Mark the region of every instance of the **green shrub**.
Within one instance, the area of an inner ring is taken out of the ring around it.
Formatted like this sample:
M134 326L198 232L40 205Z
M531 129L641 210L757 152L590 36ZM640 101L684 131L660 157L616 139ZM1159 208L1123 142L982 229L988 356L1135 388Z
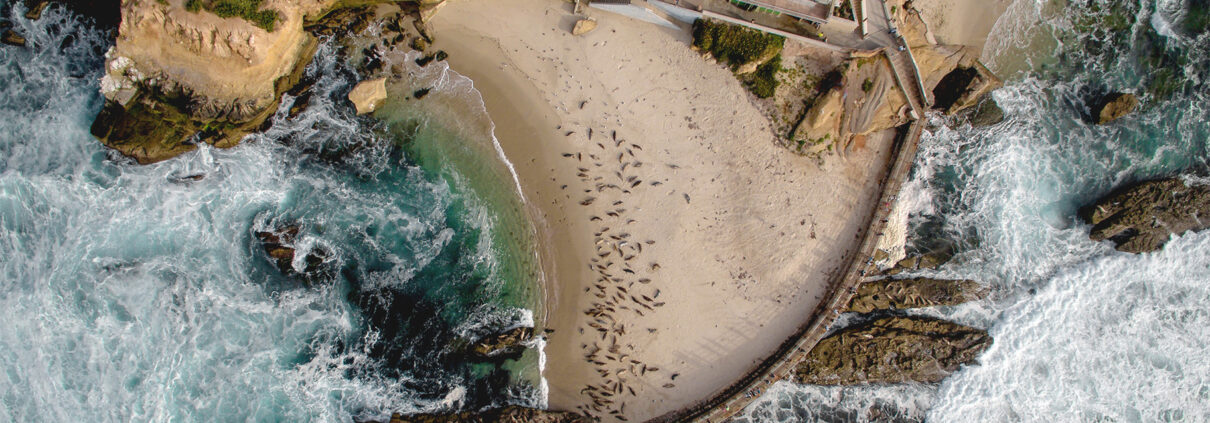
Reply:
M779 83L776 77L777 73L781 70L781 56L778 54L764 64L760 65L754 73L751 81L747 84L750 91L760 98L768 98L773 96Z
M693 33L694 40L693 45L699 49L708 52L718 60L728 63L733 70L743 65L780 52L784 44L784 38L780 36L756 31L740 26L698 19L694 24Z
M873 87L873 82L870 78L866 78L863 82L861 87L862 91L868 93Z
M185 5L187 10L197 12L203 8L223 18L239 17L267 31L273 31L279 16L277 10L261 10L263 0L188 0Z

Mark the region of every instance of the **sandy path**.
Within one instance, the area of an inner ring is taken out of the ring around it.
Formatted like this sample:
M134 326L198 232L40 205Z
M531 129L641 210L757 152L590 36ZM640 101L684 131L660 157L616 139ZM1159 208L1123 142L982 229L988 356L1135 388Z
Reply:
M601 25L587 36L571 37L571 4L546 0L452 1L433 21L438 47L449 51L452 68L471 77L483 94L505 152L515 164L541 233L543 266L548 280L547 327L553 329L547 348L551 408L587 411L610 422L620 416L638 422L689 405L727 386L771 352L803 323L820 300L829 276L839 269L877 195L876 176L882 172L889 154L889 137L872 135L863 147L820 165L777 148L767 123L729 72L688 50L688 35L590 9Z

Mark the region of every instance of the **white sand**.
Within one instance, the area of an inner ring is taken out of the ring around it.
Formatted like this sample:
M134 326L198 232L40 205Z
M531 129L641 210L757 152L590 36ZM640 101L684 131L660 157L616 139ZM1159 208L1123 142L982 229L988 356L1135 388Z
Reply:
M937 43L944 45L960 45L975 48L977 58L987 40L987 36L998 19L1011 4L1013 0L913 0L912 7L920 12L921 17L934 37ZM889 4L900 3L892 0Z
M620 415L637 422L685 407L726 387L775 350L810 314L825 292L826 281L841 267L878 195L877 181L889 157L890 136L886 133L871 134L861 146L820 166L777 146L765 120L733 75L688 49L688 34L589 9L600 26L585 36L571 37L571 4L548 0L453 0L432 22L438 47L448 51L453 69L472 78L482 93L505 152L515 165L541 232L543 265L548 281L547 327L554 329L547 346L551 409L588 411L610 422Z

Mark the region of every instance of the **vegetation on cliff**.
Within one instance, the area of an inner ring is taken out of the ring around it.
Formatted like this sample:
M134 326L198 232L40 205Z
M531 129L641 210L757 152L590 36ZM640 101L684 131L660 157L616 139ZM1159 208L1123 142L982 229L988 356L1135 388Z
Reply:
M693 26L693 47L702 51L708 52L719 61L729 64L733 70L754 62L764 62L775 56L782 50L784 43L784 38L780 36L761 32L739 26L702 19L697 19Z
M239 17L267 31L273 31L279 16L277 10L267 9L262 9L263 0L187 0L186 9L193 12L197 12L204 9L224 18Z
M773 96L779 83L776 76L782 70L780 53L784 45L784 38L773 34L769 34L739 26L702 19L698 19L693 26L693 49L707 52L720 62L728 64L732 71L741 76L741 79L751 92L760 98L768 98Z
M746 84L751 92L760 98L768 98L773 96L779 83L776 77L778 72L782 71L781 64L781 56L777 55L758 67Z

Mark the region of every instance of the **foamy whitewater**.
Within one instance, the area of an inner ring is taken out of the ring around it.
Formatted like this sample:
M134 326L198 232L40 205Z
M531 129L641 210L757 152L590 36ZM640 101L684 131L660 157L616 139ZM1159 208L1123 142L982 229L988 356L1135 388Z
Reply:
M1051 2L1018 0L991 34L985 60L1007 83L993 94L1008 119L992 127L978 128L934 116L922 142L913 176L900 198L912 199L912 242L919 250L938 243L957 243L960 253L933 276L976 279L993 287L991 298L971 304L916 311L988 329L995 341L975 366L964 368L939 385L921 385L833 388L779 384L745 412L744 422L877 421L992 422L1179 421L1210 422L1210 232L1185 234L1155 253L1131 255L1088 240L1088 227L1075 217L1077 209L1123 183L1169 175L1205 171L1210 121L1207 85L1210 33L1191 31L1183 25L1198 13L1181 0ZM1092 93L1121 90L1139 93L1144 105L1139 111L1109 126L1093 126L1082 118Z
M459 132L419 118L386 122L355 116L343 98L357 78L327 41L306 73L315 83L307 110L292 118L285 112L296 99L288 95L269 129L226 151L207 147L161 163L141 167L104 148L87 131L102 103L97 89L108 41L81 19L53 4L37 22L24 19L22 6L7 8L7 18L29 41L29 48L0 47L0 220L0 385L0 421L344 421L388 418L392 412L448 411L502 404L542 405L544 398L528 359L507 366L469 361L461 352L467 340L519 325L533 325L531 250L512 248L505 233L526 233L501 215L520 215L474 187L475 176L462 175L457 164L429 158L422 163L411 153ZM309 281L281 274L252 234L289 225L302 228L294 268L302 270L305 253L318 248L330 253L320 277ZM470 111L478 99L459 94ZM450 119L486 120L481 114ZM493 152L490 137L481 143Z

